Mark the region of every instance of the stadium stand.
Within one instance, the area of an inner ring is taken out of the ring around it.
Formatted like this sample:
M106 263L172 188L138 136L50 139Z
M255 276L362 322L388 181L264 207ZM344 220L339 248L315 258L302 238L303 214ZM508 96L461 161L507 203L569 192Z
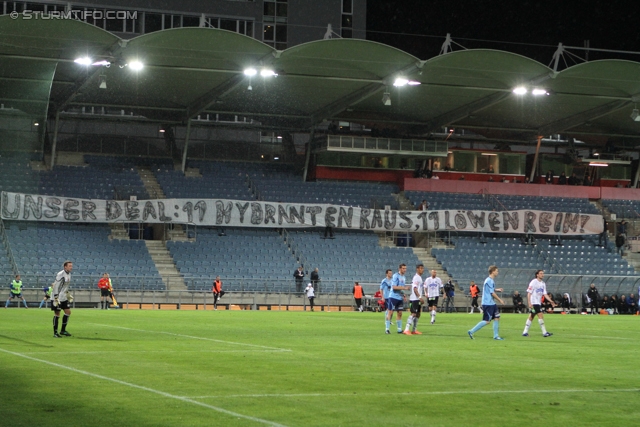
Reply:
M8 239L17 265L29 286L50 284L56 272L60 271L65 260L72 260L74 264L73 279L75 289L88 289L94 287L103 272L109 272L118 288L158 290L166 289L143 241L109 240L110 228L106 225L64 224L56 223L38 224L30 223L5 221Z
M640 218L640 201L636 200L614 200L602 199L602 205L606 208L612 213L616 214L618 218L632 219L636 219Z

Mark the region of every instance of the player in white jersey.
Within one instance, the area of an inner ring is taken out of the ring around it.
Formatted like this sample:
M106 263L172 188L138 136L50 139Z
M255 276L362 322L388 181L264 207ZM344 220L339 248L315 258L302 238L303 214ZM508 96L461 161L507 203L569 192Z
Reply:
M403 334L408 335L421 335L421 332L416 330L422 309L422 304L424 303L423 292L423 284L422 275L424 271L424 265L421 263L416 266L416 273L413 278L411 287L410 302L410 315L406 323L406 326Z
M528 306L530 309L530 313L527 319L522 336L529 337L529 329L532 323L533 318L537 315L538 317L538 322L541 328L544 337L549 337L553 334L546 331L544 320L544 313L541 307L541 301L543 296L551 301L552 306L556 306L555 302L551 300L546 290L546 285L543 280L544 276L544 270L536 270L535 277L530 283L527 290Z
M63 270L57 273L56 278L52 286L52 303L51 310L54 311L53 326L54 334L54 338L59 338L62 336L71 336L71 334L65 330L71 313L70 309L70 305L73 301L73 296L69 293L70 275L73 268L73 263L70 261L65 261L63 265ZM64 311L61 331L58 335L58 328L60 313L61 309Z
M437 274L436 270L431 270L431 276L424 281L423 287L427 298L427 302L431 315L431 324L435 323L437 308L438 300L443 286L442 282L440 278L436 276Z

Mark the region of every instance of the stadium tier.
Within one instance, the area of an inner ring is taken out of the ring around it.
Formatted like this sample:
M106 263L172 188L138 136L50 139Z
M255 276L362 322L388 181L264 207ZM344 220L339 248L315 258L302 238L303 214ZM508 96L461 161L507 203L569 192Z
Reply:
M640 218L640 201L636 200L611 200L603 199L601 204L611 212L611 213L616 214L617 218L636 219Z
M109 240L110 229L108 225L67 224L12 222L6 221L5 225L8 239L14 258L27 286L47 286L53 279L65 260L70 260L74 263L73 278L73 287L77 289L87 289L95 287L102 273L109 272L117 289L166 289L143 241L139 240Z
M487 275L487 266L494 264L500 267L499 283L505 287L505 293L523 289L533 277L534 270L543 269L547 275L546 280L550 290L568 289L574 285L577 277L567 279L567 275L583 276L583 281L596 284L602 293L617 291L618 287L633 283L640 275L637 271L616 253L596 245L598 238L564 238L561 245L554 245L549 239L536 239L536 245L524 245L521 238L509 237L498 237L486 238L462 236L452 239L455 249L432 249L432 254L447 272L451 276L466 290L470 279L482 284Z

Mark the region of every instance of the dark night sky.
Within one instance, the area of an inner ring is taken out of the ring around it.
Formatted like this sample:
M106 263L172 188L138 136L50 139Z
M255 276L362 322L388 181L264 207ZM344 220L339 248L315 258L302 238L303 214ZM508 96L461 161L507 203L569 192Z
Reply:
M484 48L504 50L529 57L548 65L559 42L569 46L584 46L584 41L589 39L591 48L631 51L640 51L640 4L633 1L594 1L568 2L564 0L546 1L513 0L504 2L480 0L431 0L407 0L403 1L369 0L367 4L367 39L391 45L414 55L421 59L428 59L438 54L447 32L451 33L453 40L468 48ZM633 55L589 52L589 60L612 58L640 61L640 55ZM585 52L572 51L583 57Z

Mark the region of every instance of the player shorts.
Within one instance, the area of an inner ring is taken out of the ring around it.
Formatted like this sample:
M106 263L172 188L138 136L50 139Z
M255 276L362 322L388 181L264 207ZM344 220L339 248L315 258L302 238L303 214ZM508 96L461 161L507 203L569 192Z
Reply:
M472 307L476 307L477 309L478 305L478 296L474 296L476 297L472 297L472 304L471 302Z
M432 298L428 298L428 306L431 307L437 307L438 303L439 297L430 297Z
M410 302L410 312L418 315L419 316L421 312L421 308L422 306L419 300L413 300L411 301Z
M22 293L16 294L12 292L10 294L10 299L17 298L23 298L22 294L20 294Z
M487 322L489 322L494 319L499 320L500 316L500 312L498 306L496 305L482 305L483 313L483 320Z
M101 293L101 297L108 297L112 294L111 293L108 288L100 288Z
M51 308L52 311L57 311L69 309L71 308L69 302L67 301L61 301L58 307L54 307L52 303Z
M543 311L540 304L534 304L530 310L530 312L532 315L536 315L539 313L543 313Z
M404 309L403 302L405 301L401 300L392 298L389 298L385 301L387 301L387 309L393 311L403 311Z

